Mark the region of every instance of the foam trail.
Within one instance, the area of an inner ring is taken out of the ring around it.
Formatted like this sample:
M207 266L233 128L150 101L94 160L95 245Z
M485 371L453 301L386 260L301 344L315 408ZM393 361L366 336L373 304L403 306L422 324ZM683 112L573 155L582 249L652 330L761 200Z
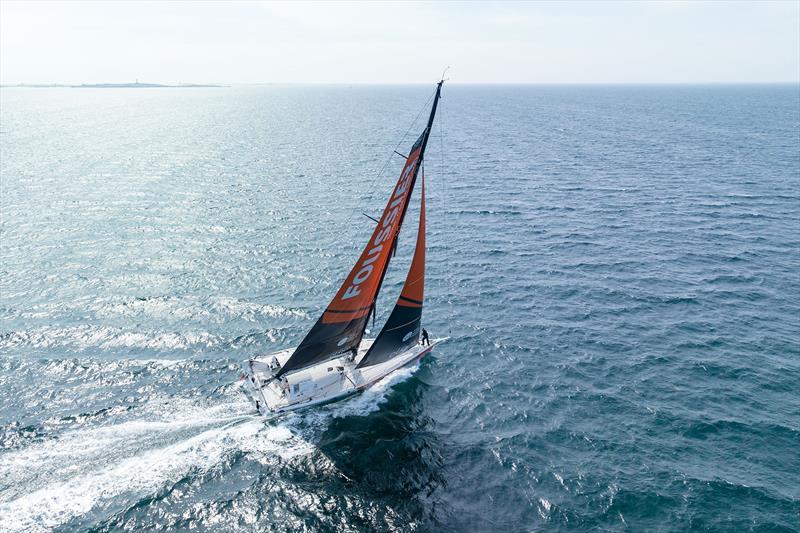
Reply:
M0 492L0 531L46 531L87 513L97 506L121 495L133 494L137 497L157 492L174 480L182 478L191 470L206 471L223 461L231 453L241 450L254 454L256 460L267 457L287 459L313 451L313 446L290 432L286 427L268 427L257 417L246 415L228 418L224 426L204 430L187 438L180 438L181 432L212 423L220 423L221 419L184 417L176 422L135 420L111 426L71 432L62 438L0 457L0 478L9 480L14 485L23 480L28 492L23 494L15 494L13 488ZM171 432L178 432L180 441L162 447L156 446ZM217 411L231 408L236 403L217 407Z
M245 451L254 460L268 464L277 457L285 460L312 453L316 447L311 442L332 418L365 415L378 409L393 385L410 377L416 369L417 365L397 370L357 396L325 407L294 414L268 425L258 416L237 414L250 411L252 406L243 399L214 406L199 405L188 400L175 399L168 403L154 402L140 414L146 417L110 425L69 431L54 439L0 456L0 531L45 531L62 525L117 497L131 495L135 498L155 493L194 470L204 472L222 462L232 452ZM27 493L18 493L14 487L26 487Z

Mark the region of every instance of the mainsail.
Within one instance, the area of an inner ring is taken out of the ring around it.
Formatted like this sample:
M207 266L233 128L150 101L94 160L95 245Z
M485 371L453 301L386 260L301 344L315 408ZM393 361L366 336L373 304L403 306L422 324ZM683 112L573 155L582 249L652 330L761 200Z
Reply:
M406 160L404 167L378 223L358 260L333 299L305 338L275 376L278 377L288 372L307 367L332 358L339 354L356 349L361 342L369 317L372 312L402 225L422 162L440 96L442 82L438 82L427 127L414 144Z
M423 172L421 187L420 214L417 240L414 254L411 265L399 297L386 323L370 348L358 365L359 368L373 365L385 362L401 352L416 344L419 338L423 303L424 287L425 253L425 199L424 176Z

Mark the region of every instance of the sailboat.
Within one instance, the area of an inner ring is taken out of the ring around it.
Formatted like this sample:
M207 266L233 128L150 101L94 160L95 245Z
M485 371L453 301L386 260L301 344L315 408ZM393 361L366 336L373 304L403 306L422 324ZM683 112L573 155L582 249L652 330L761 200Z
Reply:
M300 344L296 347L249 359L243 377L247 384L246 389L260 414L269 417L285 412L336 401L369 387L396 370L419 360L446 338L429 340L426 333L421 339L425 265L425 191L423 162L444 80L437 85L427 125L411 148L402 170L380 218L361 254L331 302ZM374 319L377 298L391 259L396 251L398 239L418 176L420 176L420 206L417 238L413 258L400 294L385 324L374 339L364 338L370 316Z

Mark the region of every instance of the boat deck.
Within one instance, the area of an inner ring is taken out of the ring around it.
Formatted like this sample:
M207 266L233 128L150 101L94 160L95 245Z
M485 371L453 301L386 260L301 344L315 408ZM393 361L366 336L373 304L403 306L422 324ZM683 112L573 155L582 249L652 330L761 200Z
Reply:
M355 393L368 387L392 372L424 356L437 344L446 339L433 339L429 345L416 345L383 363L360 368L355 368L373 343L375 339L364 339L359 347L357 356L351 362L349 354L294 372L288 373L277 380L273 378L278 368L271 368L270 363L275 357L282 366L294 352L294 348L256 357L249 361L246 376L249 387L248 391L260 413L265 416L271 416L279 413L334 401Z

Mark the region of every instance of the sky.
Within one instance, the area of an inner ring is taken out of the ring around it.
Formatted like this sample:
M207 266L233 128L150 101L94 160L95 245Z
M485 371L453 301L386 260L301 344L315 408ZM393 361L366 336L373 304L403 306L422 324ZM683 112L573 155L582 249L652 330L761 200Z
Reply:
M375 2L149 2L57 2L0 0L0 83L115 83L135 81L159 83L427 83L437 80L446 66L452 83L722 83L783 82L800 83L800 0L739 2Z

